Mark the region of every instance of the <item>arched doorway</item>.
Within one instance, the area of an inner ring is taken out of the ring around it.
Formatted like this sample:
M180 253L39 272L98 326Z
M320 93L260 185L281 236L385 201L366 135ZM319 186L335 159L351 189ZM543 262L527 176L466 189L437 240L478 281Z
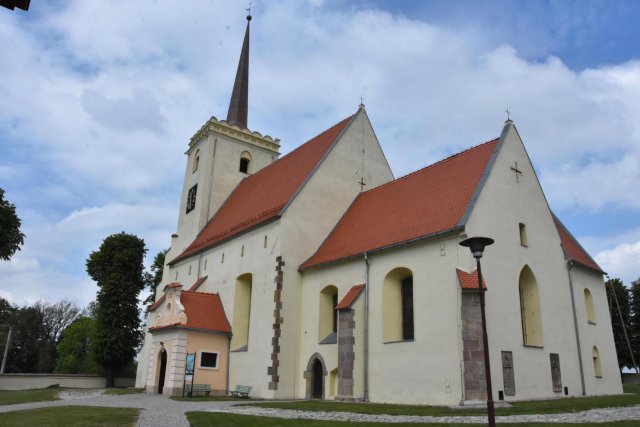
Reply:
M306 380L306 399L324 399L325 391L325 377L327 374L327 370L323 358L319 353L315 353L309 360L306 371L303 373Z
M158 383L158 394L162 394L164 385L166 372L167 358L166 350L163 347L160 352L159 359L160 357L160 367Z
M312 398L315 399L323 399L324 394L323 391L323 369L322 364L317 358L313 365L313 375Z

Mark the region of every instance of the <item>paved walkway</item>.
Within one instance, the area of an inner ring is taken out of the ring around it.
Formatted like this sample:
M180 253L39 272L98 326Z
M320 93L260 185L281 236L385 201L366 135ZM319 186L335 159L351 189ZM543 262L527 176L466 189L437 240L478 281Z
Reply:
M332 420L364 422L401 423L473 423L483 424L487 421L485 416L402 416L362 414L339 412L313 412L241 406L234 406L245 403L241 401L195 402L174 401L164 396L155 394L104 395L102 390L65 391L60 394L61 400L10 405L0 405L0 413L46 407L75 406L129 407L142 409L137 425L139 427L186 427L190 426L184 413L192 411L221 412L247 415L277 417L291 419L309 419L325 421ZM630 407L597 409L574 413L558 414L501 416L495 418L500 423L521 423L528 422L551 423L574 423L578 424L632 420L640 421L640 405Z

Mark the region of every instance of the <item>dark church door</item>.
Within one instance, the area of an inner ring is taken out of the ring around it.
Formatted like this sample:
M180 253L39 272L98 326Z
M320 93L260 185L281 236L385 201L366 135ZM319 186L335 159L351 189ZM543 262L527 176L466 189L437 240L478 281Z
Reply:
M158 394L162 394L165 380L166 368L167 362L167 358L166 351L162 350L161 352L160 371L158 385Z
M312 395L314 399L323 399L323 369L322 364L320 360L316 359L313 366L313 393Z

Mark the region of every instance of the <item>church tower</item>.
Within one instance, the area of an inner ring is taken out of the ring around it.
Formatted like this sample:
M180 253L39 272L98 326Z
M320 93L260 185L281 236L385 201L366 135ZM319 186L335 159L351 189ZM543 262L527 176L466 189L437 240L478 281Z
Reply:
M182 252L195 238L213 216L242 179L256 172L276 160L279 155L279 140L248 129L249 38L251 15L249 14L232 94L226 120L219 120L212 116L191 139L187 151L187 164L184 177L177 231L172 237L171 249L167 257L168 261Z

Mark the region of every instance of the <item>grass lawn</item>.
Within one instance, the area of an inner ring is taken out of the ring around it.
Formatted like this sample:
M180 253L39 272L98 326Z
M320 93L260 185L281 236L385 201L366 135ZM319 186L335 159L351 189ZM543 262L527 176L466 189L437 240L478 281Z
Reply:
M433 406L400 405L365 403L348 403L324 401L297 401L295 402L279 402L259 403L254 405L263 407L309 411L350 412L372 414L405 415L442 416L457 415L481 415L486 413L486 409L451 409L447 407ZM513 403L511 408L496 408L496 415L543 414L576 412L591 409L609 407L620 407L640 404L640 394L627 395L607 396L580 398L571 398Z
M297 419L285 419L221 413L205 412L188 412L186 415L192 427L204 427L208 426L223 427L249 426L256 427L345 427L349 426L366 427L407 427L426 426L430 427L479 426L486 426L486 424L428 424L406 423L358 423L339 421L321 421ZM596 424L599 427L605 426L626 427L636 427L638 422L632 421L627 422L605 423ZM519 423L515 424L499 423L500 426L524 427L525 426L542 426L545 424L539 423ZM576 427L578 424L555 424L554 422L553 427Z
M640 394L640 384L626 384L622 386L625 393L635 393Z
M111 388L106 390L104 394L113 395L119 395L136 394L141 393L145 390L142 388L133 388L129 387L131 388Z
M108 408L96 407L64 406L66 407L44 408L22 411L18 411L3 413L0 417L0 426L23 427L54 427L58 426L71 427L96 427L119 426L134 426L136 423L141 410L128 408Z
M0 391L0 405L5 405L54 400L58 400L58 393L64 389L58 388L46 388L44 389L18 390L4 391Z
M187 402L192 401L198 402L205 401L209 401L213 402L218 401L231 401L248 402L248 399L239 398L228 396L195 396L191 397L185 396L186 397L178 396L171 396L170 399L177 401L183 401Z

